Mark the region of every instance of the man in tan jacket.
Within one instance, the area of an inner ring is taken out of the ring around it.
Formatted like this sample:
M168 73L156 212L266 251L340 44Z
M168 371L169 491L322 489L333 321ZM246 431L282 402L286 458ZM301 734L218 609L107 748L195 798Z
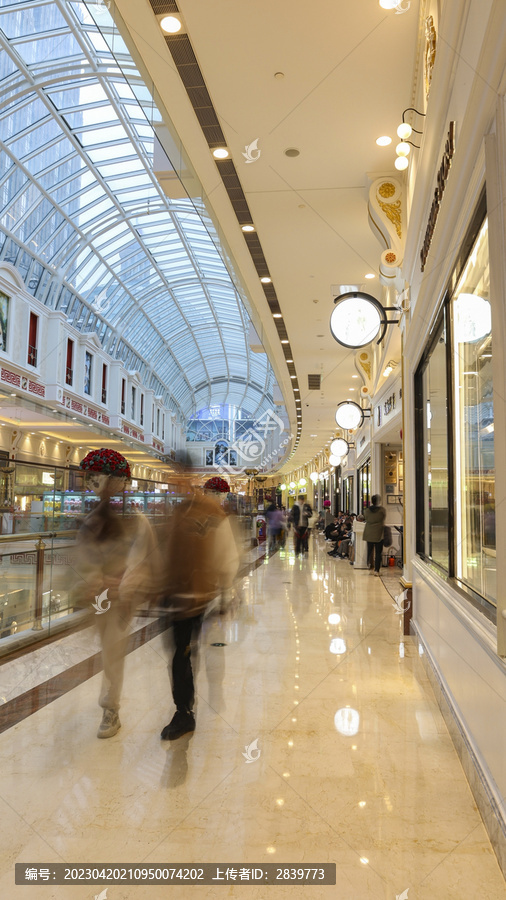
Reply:
M173 700L177 708L171 722L160 732L163 740L174 740L195 729L194 703L195 695L191 655L192 646L197 643L206 609L219 593L230 591L239 566L239 554L229 519L216 500L208 496L195 494L176 507L169 521L166 539L161 548L163 563L162 587L174 644L171 668Z

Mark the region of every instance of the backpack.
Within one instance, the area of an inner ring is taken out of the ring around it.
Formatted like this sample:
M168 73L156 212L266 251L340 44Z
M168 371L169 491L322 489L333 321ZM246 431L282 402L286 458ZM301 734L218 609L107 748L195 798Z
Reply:
M384 526L383 545L384 548L388 548L392 546L393 541L391 527L387 525Z

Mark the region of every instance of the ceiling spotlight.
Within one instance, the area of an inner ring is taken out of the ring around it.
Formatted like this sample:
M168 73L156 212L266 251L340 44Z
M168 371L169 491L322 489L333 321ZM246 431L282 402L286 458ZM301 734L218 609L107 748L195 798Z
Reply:
M213 149L212 153L215 158L220 160L228 158L229 154L229 152L227 148L223 147L221 147Z
M369 280L375 278L375 274L373 273L366 273L364 277Z
M175 15L166 16L160 20L160 26L162 30L169 34L177 34L181 30L182 26L182 22Z
M384 9L389 10L393 9L399 5L399 0L379 0L379 5Z
M402 156L399 156L395 161L395 167L400 171L404 170L408 167L409 163L407 158Z
M245 232L255 232L255 227L251 224L246 224L242 226L242 231Z
M262 283L266 284L271 283L272 279L268 276L265 276L260 278L261 283Z
M376 139L376 144L379 146L387 146L393 141L390 137L385 135L380 137Z

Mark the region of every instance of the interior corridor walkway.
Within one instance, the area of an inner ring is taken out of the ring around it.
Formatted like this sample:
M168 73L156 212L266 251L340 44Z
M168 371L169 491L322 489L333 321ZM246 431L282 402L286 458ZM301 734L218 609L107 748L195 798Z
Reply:
M34 685L33 653L0 667L0 689L6 713L18 695L27 705L26 716L0 733L1 896L13 900L94 900L153 900L158 897L337 898L341 900L447 900L506 899L505 883L412 638L402 638L400 618L382 581L327 555L328 543L312 537L308 558L295 558L291 547L261 562L244 580L242 601L234 615L209 615L202 637L198 676L197 731L171 744L160 740L160 732L173 713L162 635L149 631L127 657L120 732L110 740L97 740L99 675L85 672L86 659L98 650L88 629L41 648L34 679L53 677L54 700L38 709L46 694ZM336 886L259 886L238 884L163 888L150 886L107 885L56 886L49 884L14 885L14 863L136 864L217 862L235 865L257 863L303 864L337 863ZM55 672L57 662L63 670L76 663L77 681L71 690Z

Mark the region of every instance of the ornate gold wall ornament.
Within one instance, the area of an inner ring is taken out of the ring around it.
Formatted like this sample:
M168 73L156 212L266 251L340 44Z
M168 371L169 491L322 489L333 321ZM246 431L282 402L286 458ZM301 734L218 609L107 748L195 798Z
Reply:
M391 197L395 194L396 190L395 186L390 182L385 182L379 186L378 190L378 194L384 198L387 199Z
M401 199L393 203L385 203L378 199L378 203L385 214L395 227L397 235L400 239L402 237L401 216Z
M426 37L425 46L425 91L426 99L428 99L436 55L436 49L437 37L434 25L434 21L432 16L428 16L425 21L425 33Z

